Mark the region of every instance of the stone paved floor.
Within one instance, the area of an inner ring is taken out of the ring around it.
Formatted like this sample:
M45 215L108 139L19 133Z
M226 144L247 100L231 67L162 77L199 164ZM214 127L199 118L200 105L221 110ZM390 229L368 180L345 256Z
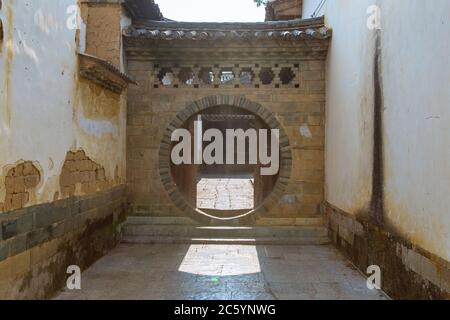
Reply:
M95 264L82 275L82 291L62 291L55 299L114 299L159 300L166 299L177 300L181 299L196 300L226 300L230 299L243 300L267 300L278 299L282 300L319 299L386 299L383 293L367 289L365 279L331 246L252 246L230 245L121 245Z
M202 178L197 185L197 207L201 209L230 210L236 210L253 209L254 205L254 196L253 179L247 178L232 178L228 179L206 178Z

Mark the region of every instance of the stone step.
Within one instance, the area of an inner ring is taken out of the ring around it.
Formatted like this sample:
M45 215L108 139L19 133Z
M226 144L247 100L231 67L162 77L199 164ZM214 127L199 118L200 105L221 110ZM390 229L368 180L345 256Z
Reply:
M325 218L321 216L313 216L315 217L291 218L262 218L257 220L255 224L258 226L325 226ZM186 217L159 217L137 216L130 216L127 220L127 224L140 225L199 225L196 221ZM228 221L212 221L212 224L221 225L233 225L237 226L240 223L236 220L232 220Z
M191 219L186 217L160 217L138 216L128 216L126 223L128 225L160 225L197 225L198 223Z
M257 220L256 223L257 226L324 226L326 223L325 218L321 216L313 216L315 217L292 218L262 218Z
M324 225L284 226L271 225L263 226L240 226L231 224L227 225L202 226L187 218L164 218L142 217L130 217L122 227L123 242L130 243L200 243L223 244L290 244L294 245L307 244L324 244L329 243L328 236L328 231Z
M275 237L318 237L327 236L327 229L324 227L251 227L219 226L198 226L176 225L130 225L124 225L123 234L131 236L156 236L179 237L202 238L207 238L211 237L218 238L252 238Z
M242 239L236 238L201 238L179 237L170 237L148 236L133 236L125 235L122 240L123 243L136 244L204 244L227 245L325 245L330 243L329 238L325 237L299 238L290 237L286 238L275 237L271 238L254 238L256 239L246 238Z

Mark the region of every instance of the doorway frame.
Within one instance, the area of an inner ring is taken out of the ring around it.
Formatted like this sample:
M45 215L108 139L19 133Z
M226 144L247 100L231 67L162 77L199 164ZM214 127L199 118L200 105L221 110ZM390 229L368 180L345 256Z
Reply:
M202 99L194 101L182 109L174 118L164 132L159 151L159 170L161 181L167 193L174 204L183 213L195 221L202 223L211 223L218 220L223 221L238 220L239 222L253 224L256 220L261 218L269 212L273 207L277 205L285 190L290 180L292 169L292 152L288 137L285 131L273 113L258 103L252 101L242 96L220 95L207 96ZM171 138L172 134L176 129L181 128L186 121L193 116L209 108L220 106L221 105L226 105L242 109L251 113L261 118L267 125L271 129L279 129L280 135L280 163L279 176L270 195L266 197L259 206L248 212L242 215L230 218L222 218L213 216L194 207L187 201L178 188L171 174L171 161L170 156L172 143Z

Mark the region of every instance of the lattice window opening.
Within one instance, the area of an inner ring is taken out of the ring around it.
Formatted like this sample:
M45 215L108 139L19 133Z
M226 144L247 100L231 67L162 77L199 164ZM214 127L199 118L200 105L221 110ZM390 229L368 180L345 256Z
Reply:
M195 74L191 67L185 67L183 68L181 68L181 69L178 76L180 83L188 86L192 86L194 84L195 78Z
M255 75L251 68L242 68L242 69L240 73L240 83L245 86L249 86L253 84L255 77Z
M288 67L282 67L279 73L279 77L282 85L288 85L292 83L296 76L292 68Z
M178 88L182 86L188 86L194 88L218 88L234 86L235 88L244 87L252 87L259 88L262 86L267 86L275 88L299 88L299 64L285 64L270 64L262 65L258 64L252 65L247 64L241 65L237 64L233 65L220 66L219 64L210 65L200 64L185 65L179 66L176 64L165 64L162 66L155 64L155 83L154 88L163 87L169 87Z
M208 85L212 85L214 82L214 78L215 80L214 74L212 70L212 68L206 67L202 67L199 72L199 78L202 84Z
M263 85L268 85L272 84L273 80L275 79L275 75L271 67L262 67L259 76L260 80Z
M222 68L220 72L220 80L221 84L227 85L228 84L233 84L233 83L235 79L235 75L232 68Z
M175 82L175 75L171 68L163 68L159 71L158 76L159 82L164 86L172 86Z

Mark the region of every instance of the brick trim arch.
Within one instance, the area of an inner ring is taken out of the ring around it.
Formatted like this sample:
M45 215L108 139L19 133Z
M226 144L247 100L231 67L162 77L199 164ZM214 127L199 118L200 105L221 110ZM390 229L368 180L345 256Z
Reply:
M292 152L288 137L281 125L271 111L257 103L249 100L241 96L215 95L205 97L189 104L175 116L173 120L165 130L162 141L160 145L159 158L159 169L161 180L169 196L175 205L184 213L191 218L202 223L209 223L213 220L234 220L239 219L246 223L251 223L268 213L278 202L283 195L290 179L292 167ZM241 216L230 218L219 218L210 215L189 205L177 187L171 174L170 167L171 161L170 156L172 143L171 138L173 131L181 127L188 119L202 111L215 106L226 105L243 109L249 111L258 116L272 129L280 129L280 167L279 176L271 193L263 202L260 206Z

